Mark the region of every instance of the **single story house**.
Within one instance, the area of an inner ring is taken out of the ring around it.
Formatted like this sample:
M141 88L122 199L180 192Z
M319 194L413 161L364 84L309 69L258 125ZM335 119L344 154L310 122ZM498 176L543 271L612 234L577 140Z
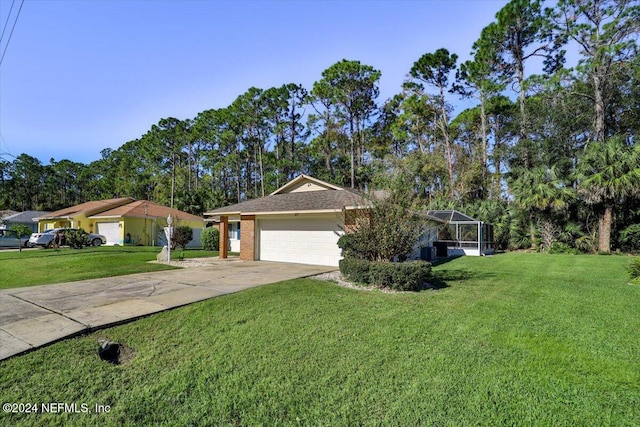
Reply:
M306 175L302 174L267 196L216 209L205 213L206 217L219 219L220 243L220 258L226 258L229 251L240 253L240 258L244 260L261 260L319 265L336 266L342 257L337 242L341 235L351 227L355 226L357 217L370 207L370 203L358 192L328 183ZM441 224L440 220L430 218L432 226L420 242L416 243L416 257L420 257L420 246L431 246L433 241L437 236L437 229Z
M11 214L0 217L0 230L6 230L10 229L12 225L24 225L28 227L32 232L38 232L38 222L37 218L43 215L49 214L45 211L25 211L20 213L16 212Z
M39 231L60 227L81 228L88 232L101 234L107 237L107 245L122 245L126 244L150 246L161 246L165 244L163 228L167 226L167 219L170 214L174 220L173 227L188 226L194 230L194 239L188 246L200 246L200 233L204 225L203 218L176 209L163 206L153 202L126 197L104 200L87 202L43 215L38 218L39 224Z

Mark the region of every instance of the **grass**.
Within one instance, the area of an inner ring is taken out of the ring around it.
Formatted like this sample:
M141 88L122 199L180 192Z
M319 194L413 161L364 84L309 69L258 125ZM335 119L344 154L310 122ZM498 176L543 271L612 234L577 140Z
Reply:
M89 247L79 250L70 248L33 250L18 252L10 251L0 252L0 289L75 281L80 280L166 270L175 268L162 264L153 264L148 262L155 260L161 248L149 247ZM194 250L185 250L185 257L217 256L217 252ZM172 258L176 258L180 251L175 250Z
M514 253L484 258L463 257L434 267L435 280L446 286L437 291L395 294L352 290L309 279L288 281L210 300L60 343L0 363L0 392L3 402L57 402L111 406L107 414L0 414L0 424L13 425L307 425L423 425L456 426L476 425L631 426L640 424L640 341L638 337L640 287L627 285L626 257L551 255ZM128 344L137 354L128 364L112 365L98 360L97 337L105 337Z

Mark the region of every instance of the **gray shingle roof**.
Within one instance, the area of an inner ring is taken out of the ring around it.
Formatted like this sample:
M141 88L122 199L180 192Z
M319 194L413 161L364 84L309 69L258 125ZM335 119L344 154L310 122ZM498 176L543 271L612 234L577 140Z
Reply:
M342 210L346 207L366 206L368 203L364 198L356 193L346 190L326 190L324 191L296 192L291 193L275 194L216 209L204 214L209 216L230 213L262 213L293 212Z
M47 214L50 212L42 211L24 211L26 212L17 213L3 218L3 221L7 223L37 223L38 221L34 219Z

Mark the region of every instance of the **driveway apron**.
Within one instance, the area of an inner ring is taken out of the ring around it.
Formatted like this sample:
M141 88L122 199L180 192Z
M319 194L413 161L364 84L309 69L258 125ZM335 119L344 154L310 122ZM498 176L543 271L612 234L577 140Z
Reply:
M218 260L199 267L97 279L66 283L0 290L0 360L23 353L65 338L126 322L148 315L188 304L254 287L291 279L310 276L336 270L330 267L269 262L249 262L234 260Z

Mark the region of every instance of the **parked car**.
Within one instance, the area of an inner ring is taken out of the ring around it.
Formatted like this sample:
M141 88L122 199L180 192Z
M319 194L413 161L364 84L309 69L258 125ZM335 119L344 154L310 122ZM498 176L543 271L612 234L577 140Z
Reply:
M41 233L32 233L28 241L31 246L39 246L48 248L53 246L56 233L61 233L61 241L60 245L66 245L66 239L64 235L65 231L68 230L77 231L77 229L56 228L54 229L47 230ZM93 233L89 233L88 236L87 245L96 246L100 246L107 243L106 237L102 235Z
M19 248L20 246L25 247L29 247L29 237L24 236L19 239L11 233L4 230L0 230L0 247L5 248Z

